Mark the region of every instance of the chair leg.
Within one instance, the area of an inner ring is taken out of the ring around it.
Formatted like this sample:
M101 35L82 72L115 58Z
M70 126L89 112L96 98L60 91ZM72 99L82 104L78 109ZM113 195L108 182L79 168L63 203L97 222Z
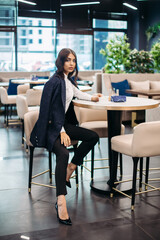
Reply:
M76 178L76 185L78 188L78 182L79 184L78 177L78 165L76 169L75 168Z
M120 158L120 176L124 175L123 174L123 163L122 159L123 161L122 157L122 153L119 154Z
M98 144L99 149L100 147L100 139L99 137Z
M93 180L94 176L94 146L91 151L91 180Z
M112 159L110 169L111 169L110 180L108 181L108 185L109 184L111 189L110 193L110 197L113 197L113 188L115 184L114 183L116 180L117 176L117 172L118 158L118 152L112 150Z
M29 170L29 179L28 188L29 194L31 192L31 188L32 176L33 160L33 157L34 147L30 146L30 155Z
M52 183L52 153L53 152L49 151L49 173L50 183Z
M148 156L146 159L146 170L145 183L148 184L149 171L149 167L150 159ZM147 190L147 186L145 184L145 190Z
M133 160L133 176L132 189L132 193L131 206L131 210L134 210L135 197L136 185L137 170L137 167L139 158L138 157L134 157L132 158Z
M4 122L8 128L8 121L9 109L8 111L9 106L7 105L5 105L5 111L4 118Z
M21 119L22 125L22 146L24 146L24 121L25 120Z
M78 168L75 169L76 177L76 186L78 187L79 182L78 179ZM75 152L77 148L78 144L74 144L76 145L73 145L74 151Z
M142 191L142 182L143 172L142 174L143 168L143 158L140 158L140 173L139 186L139 191Z

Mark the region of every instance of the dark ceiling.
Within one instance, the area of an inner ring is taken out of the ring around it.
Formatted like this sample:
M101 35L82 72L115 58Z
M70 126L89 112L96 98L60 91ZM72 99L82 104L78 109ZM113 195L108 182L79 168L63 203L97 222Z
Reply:
M106 11L108 12L113 11L120 12L127 11L128 8L123 6L123 2L126 2L138 7L139 4L144 3L142 4L149 2L156 2L160 1L160 0L97 0L101 2L100 3L99 5L87 5L83 7L86 8L91 8L92 10L99 11ZM55 11L59 10L61 4L64 3L72 3L81 2L98 1L96 0L54 0L29 0L29 1L37 3L37 5L35 6L30 5L19 2L18 5L19 5L19 9L25 9L23 8L30 10L44 10ZM66 7L72 9L79 8L78 6L76 7Z
M88 1L82 0L61 0L29 0L38 4L35 6L28 5L20 2L18 4L20 9L26 9L33 10L31 9L38 10L44 10L57 11L59 8L61 3L84 2L95 1L97 0L86 0ZM88 5L84 6L84 8L88 8L88 7L96 11L118 11L122 12L124 8L122 3L125 1L122 0L99 0L101 4L97 5ZM133 2L136 4L137 4L137 0L127 0L126 2ZM66 7L71 9L76 8L80 8L78 7Z
M18 4L19 10L19 15L22 16L34 17L57 18L57 26L68 27L72 27L86 28L91 26L89 22L93 17L107 19L107 18L111 12L115 12L133 14L135 11L123 5L123 1L129 3L135 6L139 9L144 7L146 9L146 4L152 4L160 0L99 0L100 4L96 5L92 5L65 7L60 7L62 3L85 2L94 1L98 0L62 0L29 0L38 4L34 6L30 5L19 2Z

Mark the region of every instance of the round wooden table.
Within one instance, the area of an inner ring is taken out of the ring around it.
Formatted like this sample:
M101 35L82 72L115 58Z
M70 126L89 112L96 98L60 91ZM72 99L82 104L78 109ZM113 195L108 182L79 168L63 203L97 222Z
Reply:
M155 108L159 106L159 102L155 100L143 98L135 97L128 97L126 98L126 102L114 102L108 101L108 97L101 97L99 102L95 102L79 100L73 100L73 104L78 107L89 108L87 109L105 110L107 111L108 123L108 142L109 162L109 166L112 166L111 165L112 159L111 143L111 139L113 136L120 135L121 131L122 115L122 111L131 110L142 110ZM111 167L110 168L109 175L108 177L107 175L107 180L93 181L92 180L90 185L92 189L93 190L103 194L108 194L110 193L110 189L109 182L110 184ZM120 188L124 192L129 190L127 185L126 184Z

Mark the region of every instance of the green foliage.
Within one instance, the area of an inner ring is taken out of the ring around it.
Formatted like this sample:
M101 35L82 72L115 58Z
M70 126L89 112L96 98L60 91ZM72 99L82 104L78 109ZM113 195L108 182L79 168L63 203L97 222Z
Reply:
M128 56L129 58L130 48L130 44L128 43L128 39L126 35L125 35L121 37L117 35L116 34L115 38L110 40L106 46L105 49L101 49L100 52L104 57L106 57L107 64L104 66L105 72L110 73L118 73L123 72L125 68L129 65Z
M127 72L132 73L152 73L154 72L153 67L154 69L154 61L150 52L142 50L140 51L139 51L136 49L135 49L130 52L129 57L130 66L129 66L126 68Z
M154 68L159 71L160 71L160 38L157 42L152 45L151 52L152 55L154 60Z
M149 26L145 33L147 37L147 42L149 42L151 38L157 37L156 36L160 31L160 23L156 24L152 26Z

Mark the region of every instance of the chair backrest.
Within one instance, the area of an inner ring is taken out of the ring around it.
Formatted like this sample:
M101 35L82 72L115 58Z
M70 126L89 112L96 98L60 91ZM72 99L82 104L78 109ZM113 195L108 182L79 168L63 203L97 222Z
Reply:
M27 90L26 94L27 102L28 106L37 106L35 105L39 106L40 104L42 93L42 91L34 90L35 89L30 89L28 90Z
M29 112L24 115L24 128L25 132L26 140L27 145L32 146L31 142L30 141L30 136L32 131L35 124L38 119L39 114L39 110L35 111L33 111Z
M17 95L17 88L19 84L15 83L12 83L12 80L14 79L9 79L9 86L7 91L8 93L8 95Z
M2 104L6 104L8 100L8 96L7 91L4 87L0 87L0 92L1 100Z
M16 102L17 110L17 114L20 119L24 119L24 114L28 112L28 106L27 102L26 97L21 95L17 95Z
M21 94L26 94L26 93L29 88L29 84L22 84L18 85L17 89L17 93L18 95Z
M148 122L142 123L137 126L134 128L132 144L132 155L136 157L143 157L156 156L160 155L160 121L156 121L152 122Z
M85 122L98 121L107 121L107 111L105 110L100 110L90 109L78 107L75 107L75 111L77 119L79 123L80 124L81 124Z

